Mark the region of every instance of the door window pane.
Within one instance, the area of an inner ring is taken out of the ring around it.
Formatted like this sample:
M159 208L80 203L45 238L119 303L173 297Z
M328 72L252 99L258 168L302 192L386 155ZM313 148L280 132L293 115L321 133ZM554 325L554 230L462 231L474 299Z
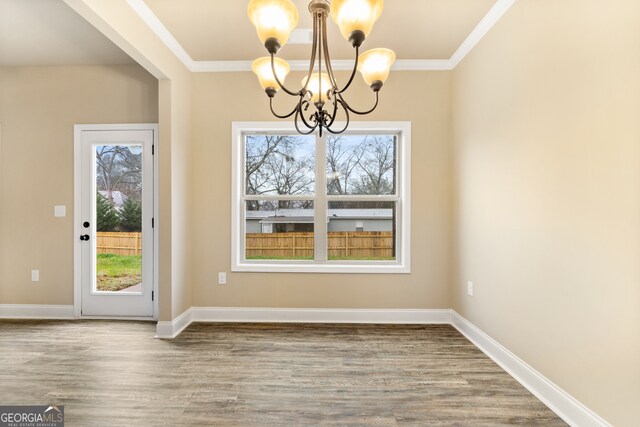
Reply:
M250 260L312 260L314 256L314 210L312 201L247 201L245 208L245 259Z
M95 183L96 193L95 197L96 227L96 276L94 291L103 292L142 292L142 145L113 146L96 146Z
M367 261L396 260L396 202L331 201L328 205L328 239L327 243L328 259L333 260L362 260Z

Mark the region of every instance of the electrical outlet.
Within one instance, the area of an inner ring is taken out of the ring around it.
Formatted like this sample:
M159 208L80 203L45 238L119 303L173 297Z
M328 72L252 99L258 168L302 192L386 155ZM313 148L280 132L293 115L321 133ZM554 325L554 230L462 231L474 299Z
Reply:
M39 270L34 269L34 270L31 271L31 281L34 282L39 282Z
M223 285L227 283L226 272L219 272L218 275L218 284Z
M467 293L469 296L473 296L474 294L474 284L470 281L468 281L467 284Z

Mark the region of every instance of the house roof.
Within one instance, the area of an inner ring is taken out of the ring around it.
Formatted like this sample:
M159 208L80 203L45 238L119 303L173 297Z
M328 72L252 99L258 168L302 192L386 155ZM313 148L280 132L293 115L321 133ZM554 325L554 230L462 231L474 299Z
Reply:
M314 216L274 216L272 217L268 217L260 221L260 223L314 223Z
M392 209L328 209L328 216L332 218L339 219L391 219L393 215Z
M119 191L111 191L111 201L112 199L114 205L119 208L122 207L128 198L129 197L125 194ZM108 194L110 193L107 191L98 191L102 196L108 199L109 199Z

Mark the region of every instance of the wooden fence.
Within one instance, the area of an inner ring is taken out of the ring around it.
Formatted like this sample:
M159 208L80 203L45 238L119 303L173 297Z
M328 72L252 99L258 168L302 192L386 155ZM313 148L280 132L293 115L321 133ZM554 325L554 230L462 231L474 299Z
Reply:
M328 258L333 259L393 259L393 232L328 232ZM314 234L305 232L298 233L247 233L246 238L246 258L297 259L313 258Z
M370 259L393 259L393 232L328 232L328 255L330 259ZM247 233L246 238L246 255L248 259L255 258L312 259L314 254L314 233L300 232L298 233ZM105 253L120 255L142 255L141 242L142 232L96 232L96 245L98 254Z
M142 255L142 232L96 232L96 249L98 254L135 255Z

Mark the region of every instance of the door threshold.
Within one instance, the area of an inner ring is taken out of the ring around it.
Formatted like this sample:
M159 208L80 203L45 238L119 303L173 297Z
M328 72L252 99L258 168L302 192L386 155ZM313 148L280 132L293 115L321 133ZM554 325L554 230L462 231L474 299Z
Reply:
M158 320L152 317L146 317L124 316L100 316L86 315L82 315L76 318L78 320L112 320L135 321L144 321L155 322Z

